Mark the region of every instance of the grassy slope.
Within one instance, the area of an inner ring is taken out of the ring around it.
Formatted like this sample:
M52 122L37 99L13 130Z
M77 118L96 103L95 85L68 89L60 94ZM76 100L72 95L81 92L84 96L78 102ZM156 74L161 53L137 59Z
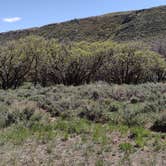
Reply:
M75 87L67 87L60 85L45 88L37 87L35 88L29 84L23 86L16 90L0 91L0 155L1 165L55 165L85 165L100 166L105 165L141 165L163 165L166 160L166 133L154 132L149 129L159 117L165 113L166 103L166 85L161 83L155 84L129 85L110 85L103 83L94 84Z
M108 14L101 16L82 19L77 19L70 21L58 24L54 24L48 25L38 28L30 29L19 31L13 31L5 33L0 33L0 41L2 42L8 40L15 39L26 36L32 34L43 36L47 38L56 38L62 41L69 41L67 40L76 41L81 41L83 40L94 41L112 39L120 41L127 40L145 39L153 37L162 37L166 35L166 6L160 6L162 7L153 8L145 10L133 11Z

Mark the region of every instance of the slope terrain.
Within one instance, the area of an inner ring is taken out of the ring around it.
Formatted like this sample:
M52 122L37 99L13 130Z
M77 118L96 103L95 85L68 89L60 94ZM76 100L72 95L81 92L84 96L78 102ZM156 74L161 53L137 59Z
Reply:
M117 166L121 165L126 166L134 166L138 165L145 166L164 166L166 163L166 133L164 132L166 124L165 107L166 109L166 85L163 83L152 83L137 85L111 85L101 82L93 84L78 86L79 87L58 85L44 88L39 86L35 87L28 83L16 90L7 90L9 91L0 90L0 166L11 166L16 165L20 166L24 165L29 166L48 166L52 165L61 166L82 166L86 165L95 166Z
M95 17L91 17L83 19L76 19L66 22L55 24L48 25L38 28L27 29L25 30L12 31L0 34L0 43L9 40L16 39L30 35L38 35L42 36L46 38L55 38L61 41L80 41L84 40L89 41L95 41L106 40L111 39L120 41L144 39L148 39L152 37L161 37L163 38L166 34L166 6L162 6L158 7L149 9L125 12L113 13Z

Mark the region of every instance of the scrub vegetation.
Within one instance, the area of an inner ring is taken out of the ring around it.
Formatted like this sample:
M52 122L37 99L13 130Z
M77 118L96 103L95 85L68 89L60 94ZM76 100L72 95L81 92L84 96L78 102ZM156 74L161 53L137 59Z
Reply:
M60 85L45 87L45 88L38 85L35 88L31 83L27 83L15 90L0 90L0 97L0 153L1 165L55 165L87 165L132 165L136 164L145 165L163 165L165 162L166 136L165 132L166 126L165 122L166 94L166 85L163 83L149 83L137 85L118 85L114 84L110 85L103 82L97 82L89 85L73 86L68 86Z
M102 16L78 20L77 19L64 23L45 26L40 28L20 31L9 32L0 34L0 146L0 166L20 166L24 165L31 166L75 166L79 165L102 166L137 166L162 166L166 165L166 47L165 32L166 18L166 6L144 10L110 14Z

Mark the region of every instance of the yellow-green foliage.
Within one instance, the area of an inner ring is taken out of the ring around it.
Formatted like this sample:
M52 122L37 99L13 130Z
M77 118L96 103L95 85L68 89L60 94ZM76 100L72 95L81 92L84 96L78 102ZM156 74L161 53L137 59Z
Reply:
M140 83L148 81L153 81L153 82L165 80L166 71L166 61L159 55L151 51L141 43L136 43L136 42L120 44L109 41L88 43L90 42L81 42L64 44L60 43L53 39L47 40L41 37L29 36L29 37L9 42L0 47L0 82L1 88L8 89L8 88L17 87L26 81L32 81L35 85L38 83L44 86L52 84L57 84L61 83L67 85L78 85L92 82L100 80L106 81L110 83L116 83L120 84L125 83Z

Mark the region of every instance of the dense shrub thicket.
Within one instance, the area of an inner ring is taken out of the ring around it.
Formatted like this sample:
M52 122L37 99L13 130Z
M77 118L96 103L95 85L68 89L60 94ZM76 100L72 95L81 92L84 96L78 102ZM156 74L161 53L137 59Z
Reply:
M111 83L116 83L120 84L125 83L133 83L135 84L150 81L156 82L165 80L166 76L166 64L165 59L158 54L149 50L148 48L141 43L132 43L118 44L110 41L89 43L88 42L84 42L65 44L59 43L55 40L47 40L43 38L35 36L30 36L26 38L8 42L0 46L0 87L4 89L15 88L22 84L23 82L28 81L32 82L36 85L38 83L44 86L61 83L67 85L77 85L102 80Z
M80 118L99 123L109 123L119 125L135 126L150 127L154 130L165 131L166 124L165 123L166 94L166 85L163 83L149 83L137 85L110 85L106 83L102 82L98 82L94 84L75 86L69 86L59 85L46 87L42 87L38 85L35 88L31 83L27 83L20 87L15 90L0 90L0 129L20 122L26 125L31 125L37 121L44 120L49 116L54 119L55 118L60 117L64 119Z

